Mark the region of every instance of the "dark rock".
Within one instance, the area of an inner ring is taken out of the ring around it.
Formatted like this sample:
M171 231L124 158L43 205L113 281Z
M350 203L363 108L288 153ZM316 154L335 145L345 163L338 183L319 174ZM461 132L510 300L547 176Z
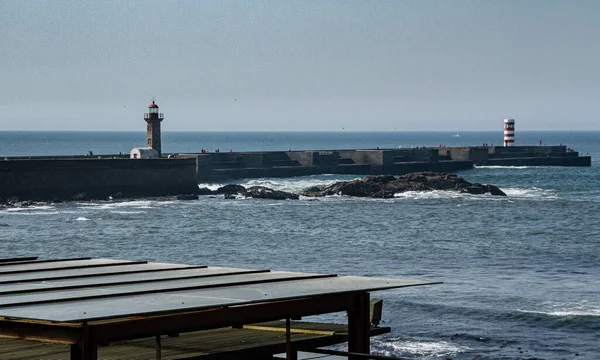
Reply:
M480 184L473 184L473 185L462 188L460 192L465 193L477 195L485 194L487 190L488 189Z
M302 195L310 197L324 196L326 195L320 195L325 191L326 187L327 186L313 186L306 189L302 192Z
M215 193L212 190L206 187L201 187L203 188L199 188L197 194L202 196L205 195L212 195Z
M383 175L381 176L366 176L364 180L365 182L384 183L388 183L388 182L396 180L396 179L394 176L390 175Z
M217 194L224 194L228 195L235 194L243 194L246 190L247 189L243 186L235 184L229 184L219 188L215 191L212 193Z
M492 185L471 184L455 174L425 172L405 174L397 178L393 176L367 176L364 181L358 180L343 182L337 182L328 186L314 186L303 191L301 194L308 197L315 197L333 195L342 195L360 197L385 198L392 198L395 194L410 191L450 190L473 194L479 194L490 193L493 195L505 195L501 190Z
M194 194L179 194L181 195L177 195L176 198L178 200L197 200L199 199L198 195Z
M56 204L59 203L63 203L64 201L63 199L56 197L52 199L51 202L52 203Z
M224 197L224 199L233 200L237 199L235 198L237 197L233 194L225 194Z
M266 187L260 186L254 186L247 189L243 194L246 197L266 199L280 200L295 199L293 200L299 199L299 195L287 192L275 190Z
M488 191L491 195L503 196L507 196L506 193L505 193L496 186L489 184L487 185Z

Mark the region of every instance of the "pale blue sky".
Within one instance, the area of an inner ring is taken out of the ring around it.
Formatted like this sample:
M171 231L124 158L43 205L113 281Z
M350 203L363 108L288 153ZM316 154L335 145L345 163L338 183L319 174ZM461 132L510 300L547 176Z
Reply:
M99 1L95 0L27 1L0 0L0 130L145 130L143 115L153 95L165 114L163 130L306 130L445 130L452 131L501 129L504 117L516 117L518 130L600 129L600 1L423 1Z

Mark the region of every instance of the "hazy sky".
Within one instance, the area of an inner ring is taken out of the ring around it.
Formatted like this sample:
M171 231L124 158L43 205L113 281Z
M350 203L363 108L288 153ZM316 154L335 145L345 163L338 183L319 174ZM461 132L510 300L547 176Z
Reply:
M0 0L0 130L145 130L143 115L153 95L165 116L163 130L374 130L443 130L454 131L502 129L502 119L514 116L518 130L600 129L600 1L507 1L196 1L102 1L94 0L26 1Z

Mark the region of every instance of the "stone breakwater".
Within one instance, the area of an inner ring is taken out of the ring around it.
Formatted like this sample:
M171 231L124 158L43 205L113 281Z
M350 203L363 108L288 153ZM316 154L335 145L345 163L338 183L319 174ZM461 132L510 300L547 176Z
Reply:
M292 177L322 174L375 175L401 175L418 172L452 173L473 168L474 165L525 166L590 166L592 159L564 146L466 147L448 147L441 146L433 148L344 150L308 150L280 152L243 152L184 154L169 154L159 159L130 159L123 155L105 155L94 157L65 156L15 157L0 159L0 203L12 204L25 201L79 201L195 194L198 189L198 183L217 182L246 178ZM327 193L353 194L354 196L390 197L407 187L400 181L388 181L382 189L368 191L357 184L339 185L333 189L321 189ZM282 195L265 188L248 189L246 196L274 198ZM491 192L496 190L473 187L466 189L459 184L459 190L474 193ZM305 196L317 196L319 189L312 192L306 192ZM428 190L421 185L411 186L416 190ZM371 179L368 184L373 187Z
M322 174L385 175L402 175L415 172L441 172L450 173L471 169L476 166L591 166L591 156L582 156L571 148L560 146L523 146L501 147L494 146L438 147L430 147L390 149L275 151L267 152L225 152L193 154L170 154L176 157L194 158L197 163L197 182L220 182L234 179L274 177L292 177Z

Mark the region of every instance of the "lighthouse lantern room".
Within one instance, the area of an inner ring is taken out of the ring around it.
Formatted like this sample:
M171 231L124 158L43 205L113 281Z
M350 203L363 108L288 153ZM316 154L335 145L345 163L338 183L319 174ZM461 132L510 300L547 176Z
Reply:
M159 157L161 153L161 123L164 117L162 113L159 112L159 106L155 102L154 97L151 103L148 107L148 113L144 113L144 118L147 123L147 142L146 146L157 151Z

